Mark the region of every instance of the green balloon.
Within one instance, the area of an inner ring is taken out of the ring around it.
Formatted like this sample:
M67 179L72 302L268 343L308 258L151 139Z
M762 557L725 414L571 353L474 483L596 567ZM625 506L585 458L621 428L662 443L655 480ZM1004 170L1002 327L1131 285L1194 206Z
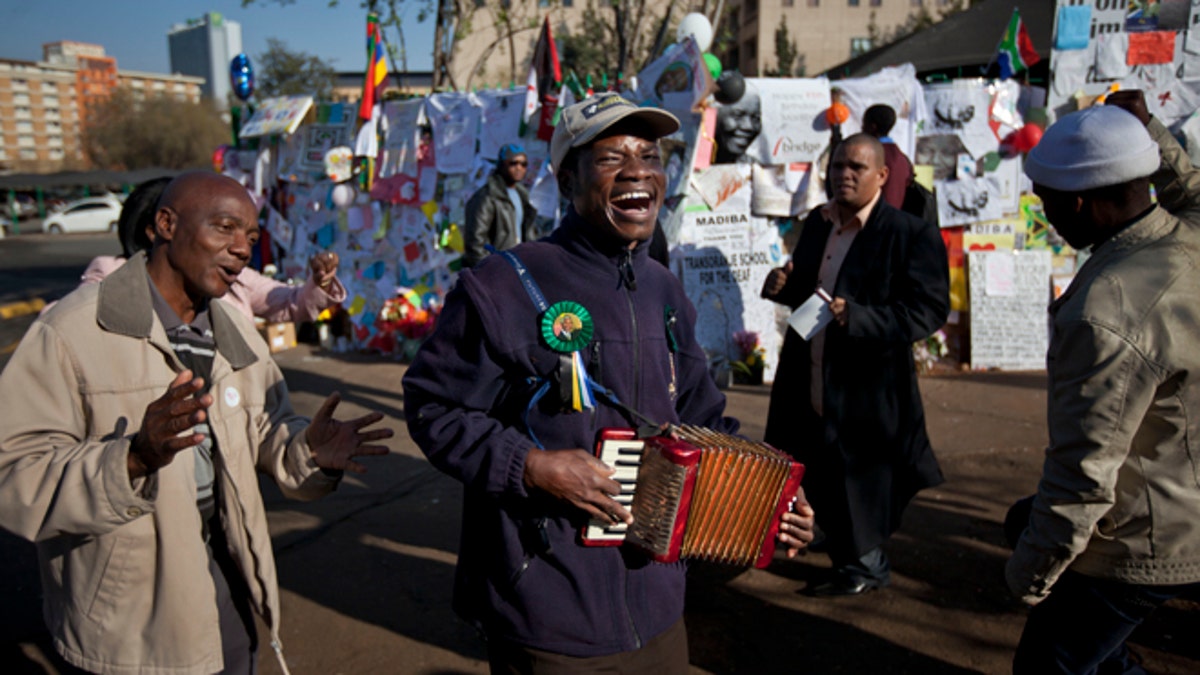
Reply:
M989 152L983 156L983 162L984 170L988 172L996 171L1000 164L1001 158L997 152Z
M723 71L722 65L718 58L713 53L704 53L703 58L713 80L719 79Z

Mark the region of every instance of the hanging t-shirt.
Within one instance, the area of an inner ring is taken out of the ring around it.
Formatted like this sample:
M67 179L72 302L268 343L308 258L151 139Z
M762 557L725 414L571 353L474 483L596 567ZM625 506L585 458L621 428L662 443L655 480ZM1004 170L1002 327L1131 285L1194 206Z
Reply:
M433 129L434 153L437 171L443 174L468 173L474 161L481 109L473 104L470 95L466 93L449 92L433 94L427 98L425 112Z

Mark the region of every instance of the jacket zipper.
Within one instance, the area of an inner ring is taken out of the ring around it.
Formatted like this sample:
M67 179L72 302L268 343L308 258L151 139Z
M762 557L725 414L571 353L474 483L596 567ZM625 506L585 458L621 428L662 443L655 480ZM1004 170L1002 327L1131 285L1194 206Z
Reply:
M619 264L619 273L630 311L631 324L633 331L633 398L632 405L636 410L640 405L640 384L639 380L640 366L640 347L636 309L632 296L632 291L636 289L636 279L634 275L632 264L632 251L626 249ZM623 570L622 578L623 584L623 591L622 604L634 641L635 649L641 649L642 643L629 607L628 599L629 589L629 579L628 570Z

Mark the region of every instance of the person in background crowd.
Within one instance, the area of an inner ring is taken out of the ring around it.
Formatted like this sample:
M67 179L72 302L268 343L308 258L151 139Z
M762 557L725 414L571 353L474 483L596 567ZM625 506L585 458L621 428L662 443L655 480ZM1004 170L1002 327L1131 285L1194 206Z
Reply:
M322 310L339 304L347 298L346 290L336 276L339 263L337 253L323 251L309 260L310 275L303 285L293 287L265 276L250 267L245 267L231 286L228 295L222 298L250 318L260 317L269 322L298 321L313 321ZM152 245L153 221L159 199L171 178L158 178L142 183L127 196L118 220L118 234L122 247L122 256L99 256L91 261L82 276L82 285L98 283L122 265L138 251L149 251Z
M473 267L492 251L507 250L525 241L534 241L537 237L535 224L537 213L530 199L529 193L523 182L527 173L528 159L523 147L516 144L508 144L501 148L496 168L482 187L473 194L466 206L465 223L463 234L465 251L463 257L464 267Z
M894 126L897 118L895 110L890 106L883 104L877 104L869 107L864 113L862 127L863 132L878 139L883 146L886 166L889 172L888 178L883 188L883 198L888 204L897 209L903 209L907 188L913 180L913 168L910 160L888 135Z
M707 359L695 338L696 313L675 276L648 258L648 246L664 196L666 182L657 139L676 131L679 120L663 110L638 107L615 94L605 93L564 109L550 145L561 194L572 203L558 227L546 238L491 257L464 273L448 296L437 325L403 378L405 409L411 436L435 466L465 484L463 524L455 587L455 610L485 632L492 673L636 673L670 675L688 673L687 637L683 622L685 563L660 564L626 547L584 547L576 537L590 517L609 523L630 522L632 515L613 498L620 489L609 468L590 452L601 428L642 426L632 409L659 423L685 423L735 433L738 421L723 416L725 401L708 374ZM593 409L572 413L571 397L560 395L560 384L572 376L570 352L578 352L590 378L614 393L615 400L597 398ZM783 515L780 540L793 556L812 538L812 513L800 491L794 510ZM572 325L571 333L549 330L561 321ZM543 312L532 287L549 306Z
M1052 335L1047 358L1049 439L1042 477L1029 509L1028 522L1006 567L1008 586L1020 600L1033 605L1014 658L1014 673L1142 672L1124 641L1155 609L1176 595L1200 591L1200 459L1194 449L1195 420L1200 416L1200 351L1195 344L1200 277L1200 175L1168 130L1148 113L1142 91L1124 90L1109 95L1106 104L1064 116L1050 128L1026 158L1025 169L1052 225L1073 248L1092 251L1065 292L1051 304ZM1157 206L1151 199L1150 184L1157 189Z
M136 253L104 281L75 290L32 324L0 378L0 526L37 544L46 621L57 651L72 665L89 672L191 675L255 672L257 633L252 612L262 617L281 663L279 600L271 538L255 471L267 473L289 497L311 499L334 491L344 470L365 471L355 457L388 453L377 441L392 437L390 429L365 429L383 417L377 412L344 423L332 417L340 396L331 394L311 421L293 414L285 380L251 322L222 299L247 263L258 232L257 209L239 183L214 173L190 173L172 180L161 196L151 251Z
M840 142L830 164L834 200L808 215L791 261L768 273L761 296L794 308L822 292L834 319L808 342L789 329L772 389L765 440L807 464L805 484L834 567L830 579L805 589L814 596L854 595L890 584L890 564L881 546L899 526L906 506L918 491L944 481L928 437L911 346L943 326L949 311L949 263L939 230L931 224L891 207L881 197L888 174L880 142L866 134L855 134Z

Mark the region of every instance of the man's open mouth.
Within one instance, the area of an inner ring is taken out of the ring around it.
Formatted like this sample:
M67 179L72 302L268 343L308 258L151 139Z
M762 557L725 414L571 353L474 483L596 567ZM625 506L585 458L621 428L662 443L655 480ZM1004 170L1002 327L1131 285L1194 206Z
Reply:
M649 209L653 203L653 199L651 193L646 191L633 191L613 196L610 201L613 207L621 211L630 212L643 212Z

